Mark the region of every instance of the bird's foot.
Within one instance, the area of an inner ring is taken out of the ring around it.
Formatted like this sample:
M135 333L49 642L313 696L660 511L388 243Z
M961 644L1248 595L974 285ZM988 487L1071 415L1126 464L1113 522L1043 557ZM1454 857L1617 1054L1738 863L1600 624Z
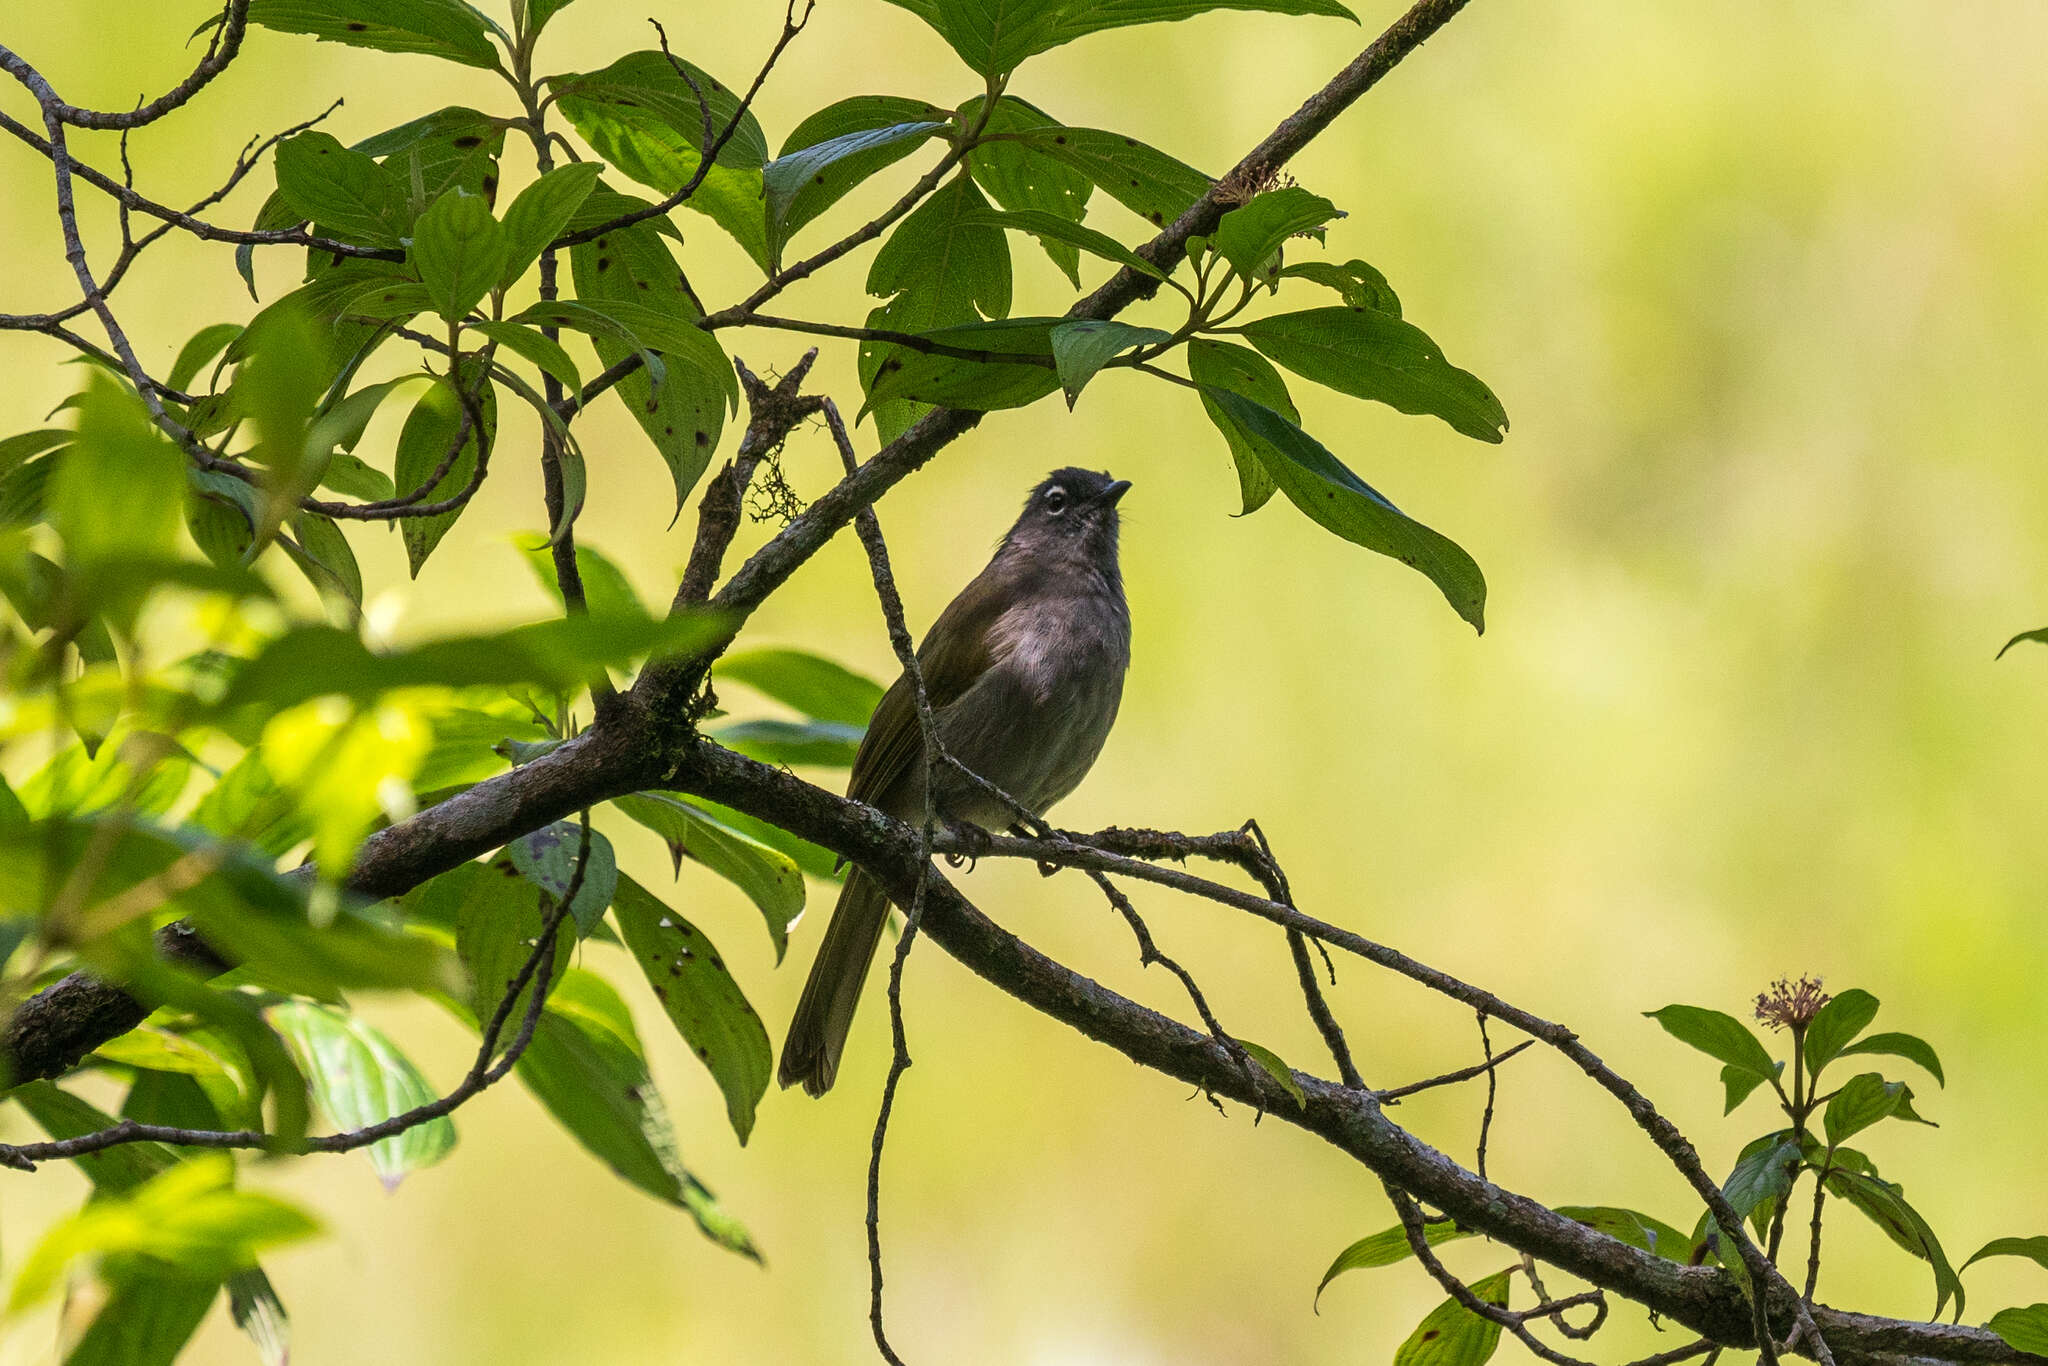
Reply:
M944 857L949 866L956 868L964 867L971 873L979 858L986 855L993 843L993 836L980 826L967 822L947 821L945 825L946 832L961 847L956 851L946 853Z

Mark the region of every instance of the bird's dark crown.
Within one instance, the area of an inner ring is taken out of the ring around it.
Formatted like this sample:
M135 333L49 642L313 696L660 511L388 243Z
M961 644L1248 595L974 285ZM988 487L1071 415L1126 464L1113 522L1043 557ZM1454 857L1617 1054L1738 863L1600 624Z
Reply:
M1129 484L1106 473L1071 466L1053 472L1035 488L1026 503L1020 524L1036 520L1052 521L1065 519L1069 512L1089 511L1110 514L1112 521L1115 503Z

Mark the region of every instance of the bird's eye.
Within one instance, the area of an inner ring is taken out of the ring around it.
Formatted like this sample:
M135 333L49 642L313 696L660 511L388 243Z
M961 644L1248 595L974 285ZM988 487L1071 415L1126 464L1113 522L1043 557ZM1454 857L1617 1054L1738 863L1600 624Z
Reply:
M1044 501L1047 512L1056 515L1062 513L1066 508L1068 500L1067 494L1059 488L1055 488L1047 492Z

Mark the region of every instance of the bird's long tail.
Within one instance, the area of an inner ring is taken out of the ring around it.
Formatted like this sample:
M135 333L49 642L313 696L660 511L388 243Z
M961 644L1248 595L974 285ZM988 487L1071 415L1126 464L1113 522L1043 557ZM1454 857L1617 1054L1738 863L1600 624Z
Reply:
M890 902L880 885L858 868L851 868L848 874L787 1034L779 1070L779 1082L784 1088L800 1082L811 1096L821 1096L833 1085L840 1059L870 965L880 941Z

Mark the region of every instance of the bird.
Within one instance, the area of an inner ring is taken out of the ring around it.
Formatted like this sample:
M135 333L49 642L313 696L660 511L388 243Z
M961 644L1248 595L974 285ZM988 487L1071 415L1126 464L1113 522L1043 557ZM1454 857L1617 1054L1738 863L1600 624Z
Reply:
M916 653L939 742L962 765L1039 815L1073 791L1093 767L1117 716L1130 655L1130 617L1118 564L1119 503L1131 484L1100 472L1071 467L1056 470L1036 486L986 567L945 607ZM857 866L850 868L787 1033L779 1068L779 1082L821 1097L833 1084L864 982L886 921L890 898L874 878ZM926 768L913 684L907 670L881 697L853 762L846 795L908 822L925 819ZM933 814L950 826L992 832L1013 827L1018 817L1008 805L947 767L934 771Z

